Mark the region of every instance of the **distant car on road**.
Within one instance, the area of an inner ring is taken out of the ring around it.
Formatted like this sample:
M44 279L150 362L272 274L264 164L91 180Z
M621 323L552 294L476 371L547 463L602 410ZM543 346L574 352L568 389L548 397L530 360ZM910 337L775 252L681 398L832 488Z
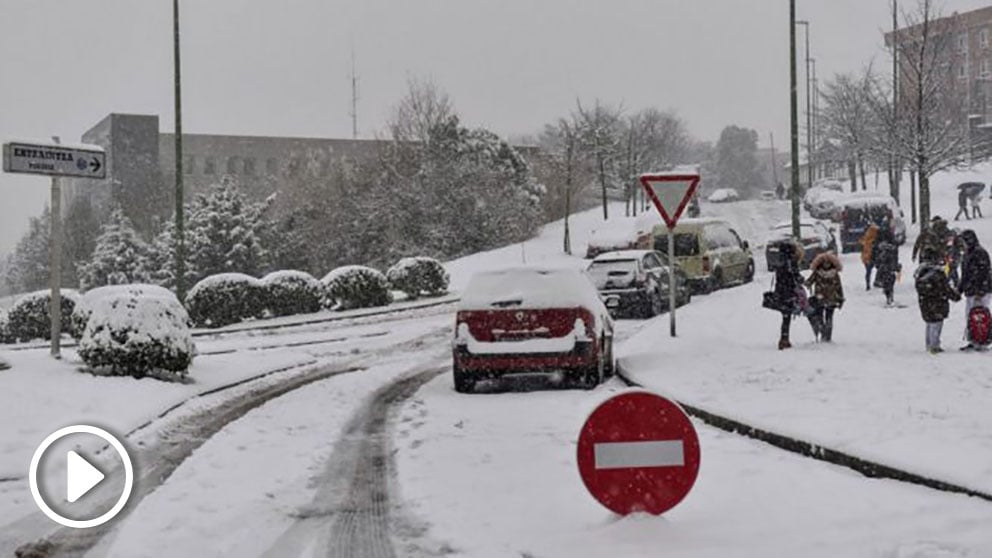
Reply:
M760 199L763 201L776 201L778 198L775 192L771 190L765 190L760 193Z
M711 203L726 203L736 201L739 199L739 194L734 188L721 188L713 191L706 199Z
M567 378L588 389L593 388L613 373L613 321L599 294L587 276L577 269L556 269L533 267L523 267L477 273L472 277L462 296L457 310L453 351L453 374L455 391L472 392L478 381L512 374L565 372Z
M906 228L903 211L899 208L894 199L887 195L874 193L860 193L847 195L840 204L841 242L843 252L854 252L861 249L860 240L870 224L875 224L881 226L887 221L890 225L890 229L897 244L903 244L906 240Z
M675 260L688 276L694 293L707 293L733 284L750 282L754 278L755 267L749 243L741 238L728 222L718 219L681 219L674 230ZM653 232L654 250L668 254L668 230L664 225L656 226Z
M807 268L814 258L818 255L825 252L837 252L837 240L832 230L826 225L818 221L803 220L800 224L801 243L804 250L804 257L801 263L803 269ZM765 253L768 270L773 271L775 267L775 261L779 252L774 248L777 244L792 237L792 231L791 222L782 222L772 228L767 239Z
M645 250L628 250L605 253L596 257L586 270L613 317L624 317L651 318L669 308L669 283L671 271L666 255L657 251ZM676 263L675 267L676 306L687 304L691 299L691 291L687 274Z

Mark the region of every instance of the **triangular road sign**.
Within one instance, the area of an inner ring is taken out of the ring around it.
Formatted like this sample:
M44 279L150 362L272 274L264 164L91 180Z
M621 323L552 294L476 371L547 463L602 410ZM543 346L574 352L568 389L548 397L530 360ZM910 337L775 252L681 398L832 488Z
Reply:
M691 173L655 173L640 175L640 182L670 230L674 228L696 191L700 180L700 175Z

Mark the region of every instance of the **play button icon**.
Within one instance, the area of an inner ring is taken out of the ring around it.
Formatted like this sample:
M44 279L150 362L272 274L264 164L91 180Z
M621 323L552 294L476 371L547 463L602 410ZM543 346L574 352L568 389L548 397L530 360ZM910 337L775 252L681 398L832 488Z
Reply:
M75 502L81 497L87 493L104 479L105 475L99 470L74 451L67 452L67 501L71 503Z
M107 431L90 425L72 425L58 430L47 437L36 450L31 462L29 474L30 489L35 502L44 514L61 525L74 528L87 528L102 525L114 517L124 508L131 494L134 479L132 463L122 443ZM103 464L104 470L100 469L82 448L95 446L112 447L118 456L101 455L102 460L95 462L104 463L109 459L114 462L113 467ZM83 453L72 450L62 452L56 450L72 444ZM60 472L64 466L64 475L53 477L52 472ZM59 488L62 479L66 480L64 493ZM41 464L47 453L55 455L44 460L48 465ZM40 469L44 469L49 474L43 474ZM66 460L58 459L63 454ZM53 506L60 506L57 512Z

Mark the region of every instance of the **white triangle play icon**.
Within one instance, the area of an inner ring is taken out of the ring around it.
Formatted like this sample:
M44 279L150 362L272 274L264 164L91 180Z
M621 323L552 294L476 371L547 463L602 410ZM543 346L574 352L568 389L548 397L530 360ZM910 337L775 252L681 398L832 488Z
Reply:
M104 474L74 451L67 452L67 498L68 502L73 503L88 492L105 478Z

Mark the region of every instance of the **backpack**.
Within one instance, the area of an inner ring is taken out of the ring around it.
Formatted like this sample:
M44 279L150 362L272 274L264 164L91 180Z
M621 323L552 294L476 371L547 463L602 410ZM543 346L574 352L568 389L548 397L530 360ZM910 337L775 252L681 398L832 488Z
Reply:
M986 306L975 306L969 313L967 327L969 340L973 345L982 346L986 346L990 344L992 333L992 313Z
M882 241L875 246L875 265L879 267L893 267L897 261L897 247L888 241Z

